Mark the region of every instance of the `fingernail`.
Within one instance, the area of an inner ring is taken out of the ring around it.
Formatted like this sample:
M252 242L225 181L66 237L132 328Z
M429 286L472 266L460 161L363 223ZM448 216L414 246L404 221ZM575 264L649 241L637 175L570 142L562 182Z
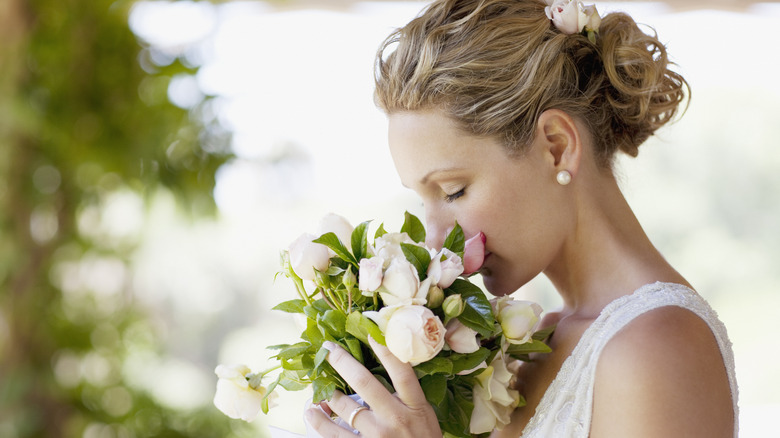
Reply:
M326 341L322 343L323 348L324 348L331 352L335 350L337 346L336 345L336 344L330 341Z

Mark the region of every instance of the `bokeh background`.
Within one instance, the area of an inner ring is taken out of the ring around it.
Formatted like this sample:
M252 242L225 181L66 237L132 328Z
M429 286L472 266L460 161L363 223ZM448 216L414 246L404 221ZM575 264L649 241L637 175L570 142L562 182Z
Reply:
M280 406L251 424L227 419L212 406L216 364L239 362L259 370L267 364L266 346L296 339L296 323L269 308L295 294L284 279L274 283L279 251L303 231L314 231L321 216L334 210L356 223L369 219L385 222L387 230L400 226L404 209L422 215L420 200L400 186L386 148L386 119L372 103L374 51L389 32L412 18L426 2L325 0L220 2L91 0L0 0L0 437L268 437L270 426L303 432L300 415L307 393L281 393ZM734 0L625 2L597 3L602 13L621 9L655 28L694 91L687 115L643 145L638 159L620 159L617 169L627 197L655 243L713 305L729 329L737 360L743 437L773 436L771 426L780 414L780 118L780 52L775 43L780 21L780 4ZM547 281L540 277L516 293L551 308L559 304Z

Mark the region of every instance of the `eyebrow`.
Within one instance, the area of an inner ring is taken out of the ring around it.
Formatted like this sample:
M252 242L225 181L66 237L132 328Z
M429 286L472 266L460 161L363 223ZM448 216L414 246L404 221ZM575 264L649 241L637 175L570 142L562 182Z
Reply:
M461 170L463 169L459 167L447 167L445 168L435 169L429 172L421 178L420 183L421 185L425 185L428 181L432 175L434 175L438 173L444 173Z

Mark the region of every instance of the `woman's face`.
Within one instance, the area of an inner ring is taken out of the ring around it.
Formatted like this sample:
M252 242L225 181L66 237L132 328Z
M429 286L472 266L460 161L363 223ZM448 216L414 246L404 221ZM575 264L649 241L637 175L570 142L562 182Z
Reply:
M457 220L468 238L482 231L486 236L486 256L482 271L486 288L496 296L511 293L542 271L554 260L562 245L566 227L572 220L563 208L564 188L555 182L554 159L534 142L527 153L520 157L510 157L504 147L494 138L475 137L459 130L451 120L438 110L393 113L389 118L389 142L391 154L402 183L417 192L424 202L429 246L440 247L447 233Z

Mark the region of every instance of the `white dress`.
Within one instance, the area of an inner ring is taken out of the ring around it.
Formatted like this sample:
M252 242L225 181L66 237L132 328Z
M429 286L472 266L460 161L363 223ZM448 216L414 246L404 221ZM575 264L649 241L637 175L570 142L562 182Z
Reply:
M690 310L707 323L716 338L726 367L731 391L734 414L734 438L738 433L738 393L732 348L725 327L705 300L689 288L678 284L660 282L643 286L632 294L619 298L605 307L599 316L585 332L570 356L565 360L558 374L545 393L538 406L534 415L524 430L521 438L546 438L559 437L572 438L587 437L590 431L595 375L598 359L607 342L622 328L637 317L651 310L666 306L676 306Z

